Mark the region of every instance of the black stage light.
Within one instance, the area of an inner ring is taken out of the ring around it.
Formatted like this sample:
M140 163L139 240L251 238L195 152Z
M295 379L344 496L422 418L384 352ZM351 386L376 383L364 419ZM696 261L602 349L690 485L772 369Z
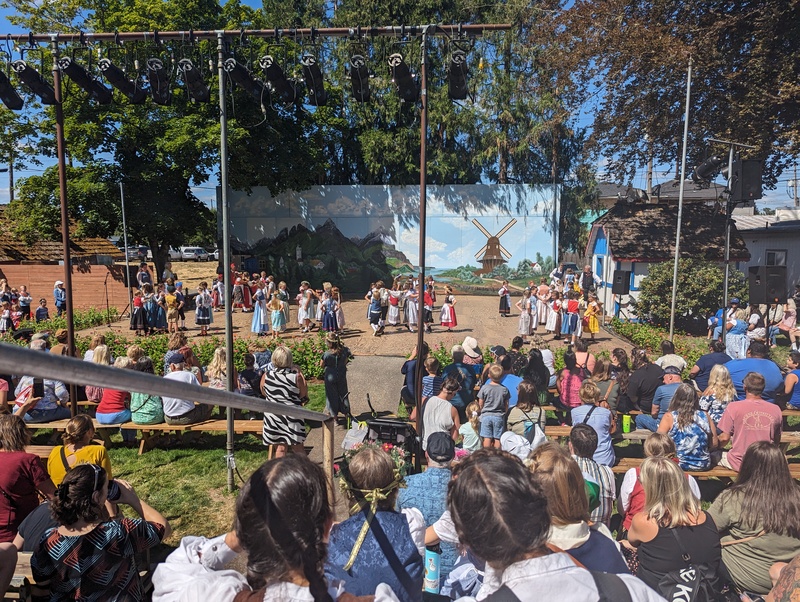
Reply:
M58 66L63 72L92 98L102 105L106 105L111 103L113 99L113 95L111 90L103 85L96 79L87 72L84 68L69 57L61 57L58 61Z
M171 103L171 92L168 77L162 61L157 58L151 58L147 60L147 66L151 97L156 104L166 106Z
M712 156L694 168L692 175L692 179L695 184L708 186L713 179L720 173L721 166L723 165L723 159L718 156Z
M259 64L265 74L267 80L280 101L286 104L294 102L297 96L297 92L294 84L287 79L283 70L274 59L271 55L266 55L259 60Z
M417 83L402 55L398 53L394 53L388 57L388 63L392 71L392 79L397 87L401 100L405 102L415 102L419 99L420 89Z
M223 64L223 68L232 81L256 98L257 100L262 101L266 91L265 85L261 80L254 78L250 72L233 58L229 58Z
M366 58L362 55L352 55L350 63L350 72L352 92L353 97L358 103L368 102L370 98L369 73L366 64Z
M24 105L24 102L4 72L0 70L0 99L8 109L17 111L22 109Z
M452 52L448 68L448 94L450 99L455 100L466 100L469 95L467 84L467 80L468 70L466 60L466 53L460 49Z
M42 78L40 74L22 59L12 62L11 67L18 77L32 92L38 96L43 104L48 105L56 105L55 91L52 86Z
M322 72L315 56L310 54L306 54L301 58L302 70L305 83L309 93L309 104L316 106L325 106L327 102L327 93L324 87L324 81Z
M146 90L138 86L136 81L128 79L123 71L113 64L111 60L107 58L103 58L98 63L98 67L103 74L106 80L115 88L125 95L131 103L136 105L144 103L147 95Z
M181 73L190 95L196 102L210 102L210 92L209 88L204 81L199 71L187 57L178 61L178 69Z

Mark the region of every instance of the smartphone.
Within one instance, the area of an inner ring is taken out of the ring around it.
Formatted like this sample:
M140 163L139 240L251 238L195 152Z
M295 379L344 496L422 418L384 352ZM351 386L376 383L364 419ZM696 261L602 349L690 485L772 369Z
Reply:
M32 393L33 398L44 398L44 383L43 379L34 378L33 382L33 386Z
M107 500L110 502L115 502L119 500L121 496L121 491L119 485L116 481L112 479L108 484L108 491Z

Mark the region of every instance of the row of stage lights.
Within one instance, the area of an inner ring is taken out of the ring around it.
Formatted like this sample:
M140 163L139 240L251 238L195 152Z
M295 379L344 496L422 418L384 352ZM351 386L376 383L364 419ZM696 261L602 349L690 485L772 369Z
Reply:
M273 93L284 105L300 101L297 82L288 78L273 56L265 55L258 62L266 81L255 77L252 72L232 57L224 61L223 68L231 80L260 101L266 94ZM100 105L111 104L113 97L112 91L69 56L57 60L58 68ZM137 79L131 79L107 57L98 61L98 67L106 80L133 104L144 104L148 92ZM417 102L420 94L419 82L400 53L393 53L388 58L392 79L403 102ZM56 104L54 87L24 60L20 59L9 64L18 79L46 105ZM325 106L328 96L323 84L323 75L315 55L307 54L301 57L303 79L308 91L308 103L314 106ZM157 57L146 60L147 78L149 82L149 93L154 103L161 105L170 105L171 91L169 77L163 61ZM448 69L448 95L453 100L468 99L466 52L457 48L451 53ZM191 59L183 58L177 62L177 68L192 99L198 102L210 102L210 90L198 68ZM369 102L371 94L366 56L357 54L350 57L349 71L353 99L359 103ZM5 73L0 69L0 99L10 110L22 110L24 102ZM213 71L213 61L209 61L209 70ZM135 69L140 69L136 60Z

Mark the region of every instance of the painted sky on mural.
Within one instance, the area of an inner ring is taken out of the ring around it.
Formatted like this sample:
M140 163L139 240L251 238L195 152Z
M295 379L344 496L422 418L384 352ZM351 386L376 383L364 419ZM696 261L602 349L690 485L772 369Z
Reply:
M320 186L302 192L288 191L273 198L266 188L254 188L249 196L246 192L232 191L229 196L232 236L251 247L264 238L275 238L282 229L302 224L312 230L321 226L329 219L333 220L339 230L348 238L362 238L379 232L385 241L404 253L413 264L418 264L419 218L419 190L413 187L365 186ZM523 259L534 259L537 252L545 257L552 254L553 242L550 225L554 189L550 186L509 185L505 186L461 185L457 186L432 186L428 188L427 208L426 265L436 268L445 269L468 264L479 265L475 255L486 243L486 237L471 221L476 218L492 236L514 219L518 221L501 237L500 242L511 255L510 264L514 266Z

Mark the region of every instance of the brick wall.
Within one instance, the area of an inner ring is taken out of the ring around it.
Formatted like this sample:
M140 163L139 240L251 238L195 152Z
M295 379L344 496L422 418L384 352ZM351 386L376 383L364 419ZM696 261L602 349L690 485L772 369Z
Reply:
M107 282L108 302L110 307L115 307L121 312L128 304L128 293L124 279L124 265L107 266L83 264L72 268L73 304L76 309L86 309L91 307L106 308L106 298L104 282ZM0 277L6 278L12 288L27 284L30 295L34 297L33 310L38 304L38 299L43 297L47 299L49 308L53 311L54 302L52 293L55 281L64 279L64 267L60 265L10 264L0 266Z

